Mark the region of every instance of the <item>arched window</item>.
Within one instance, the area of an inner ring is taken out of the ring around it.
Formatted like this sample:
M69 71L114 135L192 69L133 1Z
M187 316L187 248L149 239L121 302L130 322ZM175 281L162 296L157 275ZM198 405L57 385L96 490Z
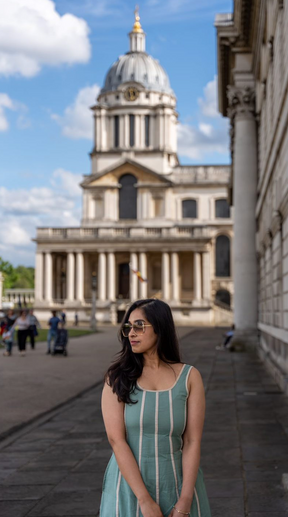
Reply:
M215 203L215 212L216 218L229 218L230 216L230 207L226 199L217 199Z
M119 191L119 219L137 219L137 190L135 187L136 182L137 184L137 179L134 175L130 174L124 174L120 179L120 183L121 187Z
M224 235L219 235L216 240L216 277L230 277L230 239Z
M182 200L182 218L197 218L197 204L196 200L192 199Z
M231 301L231 297L229 291L224 289L221 289L216 292L216 300L230 307Z

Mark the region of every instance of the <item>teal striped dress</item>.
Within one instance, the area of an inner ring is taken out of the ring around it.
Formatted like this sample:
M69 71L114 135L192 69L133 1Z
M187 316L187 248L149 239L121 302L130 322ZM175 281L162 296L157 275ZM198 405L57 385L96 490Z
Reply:
M164 516L167 517L176 503L181 492L182 482L182 457L183 435L186 424L188 389L187 390L188 377L192 366L184 364L175 384L169 390L145 390L138 384L131 396L132 400L137 400L138 404L125 404L124 414L126 430L126 439L137 461L144 483L153 500L158 503ZM143 517L138 501L130 487L121 474L114 454L112 454L104 475L100 511L100 517ZM190 515L190 517L211 517L210 509L203 478L203 471L199 468Z

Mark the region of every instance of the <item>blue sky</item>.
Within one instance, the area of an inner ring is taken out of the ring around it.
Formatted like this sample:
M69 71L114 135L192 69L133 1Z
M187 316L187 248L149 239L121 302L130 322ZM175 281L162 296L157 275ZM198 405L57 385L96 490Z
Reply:
M0 214L2 222L0 233L0 257L15 264L34 265L35 244L30 241L36 235L36 226L79 226L81 215L81 192L78 185L82 175L90 172L89 152L92 147L91 117L88 106L92 104L108 69L118 56L128 50L129 41L127 34L133 26L135 3L131 1L111 0L33 0L0 0L1 15L0 26L0 143L1 155ZM147 0L140 3L141 22L146 34L146 51L158 59L167 72L178 101L177 108L179 113L178 148L181 164L209 164L229 163L227 121L217 115L216 96L216 33L213 24L217 12L232 12L232 0Z

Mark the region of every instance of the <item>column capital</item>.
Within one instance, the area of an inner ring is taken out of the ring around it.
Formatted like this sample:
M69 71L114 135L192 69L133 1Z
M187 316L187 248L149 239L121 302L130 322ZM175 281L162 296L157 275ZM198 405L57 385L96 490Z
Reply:
M228 115L233 122L235 116L240 116L246 118L255 117L255 92L254 88L248 87L244 87L242 88L234 86L228 86L227 92L227 96L229 104Z

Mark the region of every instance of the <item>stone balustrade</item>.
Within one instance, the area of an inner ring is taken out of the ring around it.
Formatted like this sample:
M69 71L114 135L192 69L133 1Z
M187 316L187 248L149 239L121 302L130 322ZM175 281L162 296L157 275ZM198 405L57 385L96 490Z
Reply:
M175 226L170 228L160 227L109 227L91 228L87 227L71 228L38 228L37 235L37 240L45 240L82 239L87 240L92 238L103 239L111 238L115 239L120 238L132 239L141 237L150 239L154 237L158 239L161 238L165 239L170 237L177 238L203 238L201 237L208 238L212 235L212 228L205 226Z

